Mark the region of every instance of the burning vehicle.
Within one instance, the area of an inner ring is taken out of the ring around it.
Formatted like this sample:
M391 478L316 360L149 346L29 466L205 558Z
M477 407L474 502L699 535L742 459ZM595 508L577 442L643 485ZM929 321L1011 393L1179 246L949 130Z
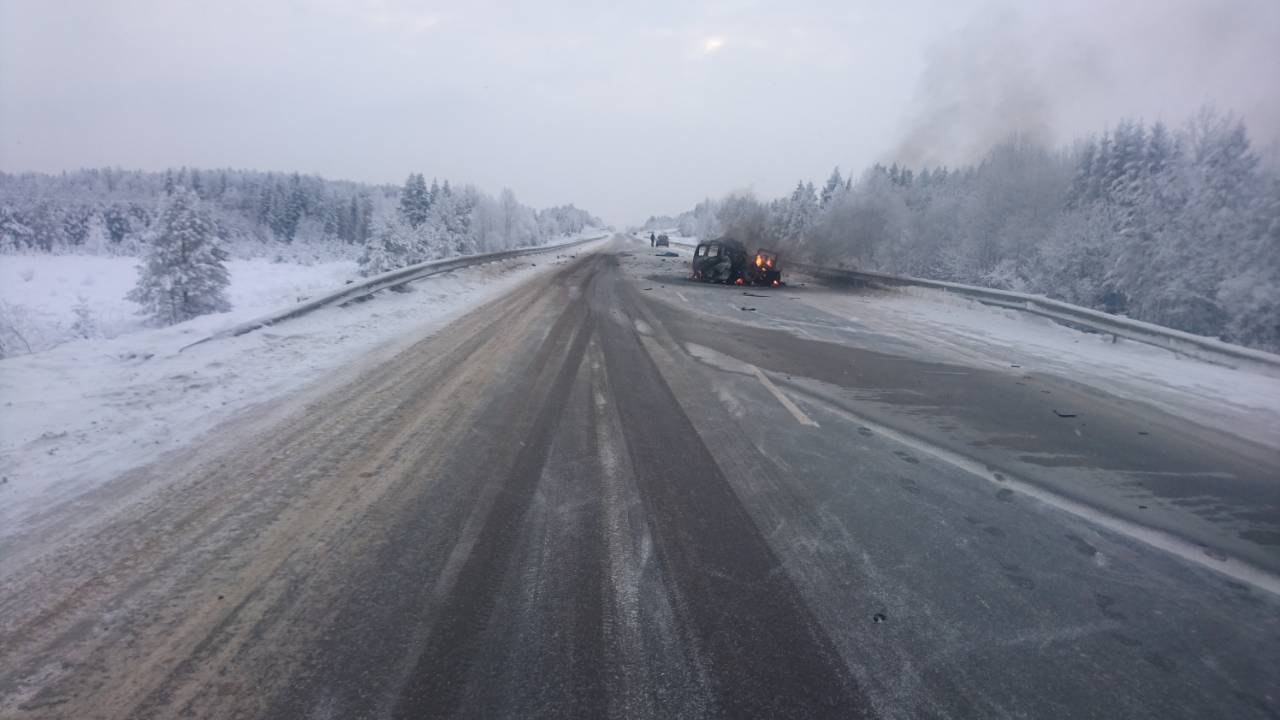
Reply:
M782 284L778 253L762 248L753 253L748 253L743 244L731 238L722 238L698 244L692 260L692 277L698 281L728 284L778 287Z

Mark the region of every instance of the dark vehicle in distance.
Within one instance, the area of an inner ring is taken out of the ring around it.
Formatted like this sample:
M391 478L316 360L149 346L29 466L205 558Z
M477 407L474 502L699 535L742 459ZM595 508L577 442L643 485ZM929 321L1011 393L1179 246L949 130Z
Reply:
M665 234L659 234L656 239L656 247L669 247L670 245L669 237Z
M750 255L741 242L729 237L697 244L692 262L693 279L701 281L740 285L752 285L776 287L781 286L781 274L777 253L766 249L761 249Z

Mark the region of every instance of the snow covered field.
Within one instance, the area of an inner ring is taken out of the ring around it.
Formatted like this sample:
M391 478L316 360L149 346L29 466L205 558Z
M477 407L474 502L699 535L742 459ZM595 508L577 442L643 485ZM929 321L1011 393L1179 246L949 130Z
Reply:
M137 282L137 258L82 255L0 255L0 308L33 351L45 350L81 336L72 329L77 318L73 308L82 301L89 310L93 328L87 334L91 338L112 338L147 328L143 318L136 313L140 306L124 298ZM240 322L342 284L358 275L355 261L329 262L305 265L256 259L226 261L232 282L227 295L233 306L232 312L220 316L230 322ZM20 352L27 349L19 342Z
M1167 412L1212 427L1218 427L1267 446L1280 447L1280 375L1260 368L1231 368L1187 357L1156 347L1123 339L1113 342L1111 336L1082 332L1029 313L989 306L959 296L926 289L902 288L896 290L854 294L821 290L802 295L803 301L862 326L918 345L923 353L940 360L993 367L1012 373L1046 372L1121 396L1150 403Z
M112 337L72 340L46 351L0 360L0 536L22 531L23 518L48 503L87 491L125 470L144 464L201 436L239 411L325 379L342 381L332 370L359 361L374 362L436 330L464 312L507 291L528 278L568 261L554 252L528 259L489 264L436 276L414 284L410 293L382 293L375 301L325 309L272 328L179 351L183 347L210 334L298 301L299 297L340 286L355 271L351 263L332 263L307 267L256 261L231 262L233 312L200 317L172 327L132 331L129 303L119 299L132 283L132 261L109 258L5 257L0 272L7 278L29 267L53 281L16 291L3 282L5 297L28 302L46 318L69 314L78 294L92 293L102 318L119 318ZM582 253L596 246L591 244L567 252ZM116 276L128 270L127 282Z

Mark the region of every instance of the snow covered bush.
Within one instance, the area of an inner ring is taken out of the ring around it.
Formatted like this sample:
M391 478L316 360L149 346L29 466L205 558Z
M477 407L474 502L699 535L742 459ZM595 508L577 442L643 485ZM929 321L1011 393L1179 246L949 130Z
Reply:
M32 352L32 347L28 336L31 330L27 311L24 306L0 301L0 358L13 356L24 352L28 353Z
M141 312L160 325L176 324L200 315L230 310L231 306L225 294L230 279L224 263L225 256L218 247L214 223L202 209L195 193L177 185L160 211L159 227L143 259L137 286L126 297L142 305Z
M88 339L97 335L97 326L92 314L92 310L86 298L81 294L72 308L74 318L71 328L72 333L79 338Z

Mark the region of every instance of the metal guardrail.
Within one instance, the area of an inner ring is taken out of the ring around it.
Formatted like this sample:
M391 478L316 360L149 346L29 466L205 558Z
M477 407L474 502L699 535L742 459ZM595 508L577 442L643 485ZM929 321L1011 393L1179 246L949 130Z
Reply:
M954 283L863 271L831 268L791 262L788 267L828 282L869 286L904 286L928 288L970 297L985 304L1023 311L1050 318L1061 323L1140 342L1211 362L1236 367L1243 364L1251 364L1280 370L1280 355L1228 343L1218 340L1119 316L1039 296Z
M353 283L338 290L219 332L183 347L180 351L209 341L235 337L288 320L303 316L321 308L338 305L372 295L380 291L400 286L438 274L486 263L568 249L606 238L609 234L559 244L517 249L424 262L378 275L363 281Z

